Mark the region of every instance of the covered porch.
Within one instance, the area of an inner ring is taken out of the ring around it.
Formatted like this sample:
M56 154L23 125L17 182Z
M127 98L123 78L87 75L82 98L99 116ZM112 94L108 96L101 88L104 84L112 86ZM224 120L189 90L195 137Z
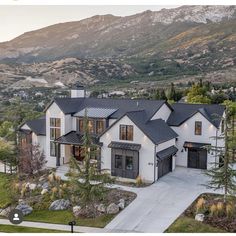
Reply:
M71 157L73 157L77 160L82 162L84 158L83 143L83 134L81 134L75 131L72 131L60 137L54 141L56 144L56 150L57 148L56 155L56 166L58 167L62 165L70 163L69 162ZM100 148L103 144L99 142L99 139L95 136L91 136L92 141L93 145L96 145L97 147L94 158L99 161L101 158L101 153Z

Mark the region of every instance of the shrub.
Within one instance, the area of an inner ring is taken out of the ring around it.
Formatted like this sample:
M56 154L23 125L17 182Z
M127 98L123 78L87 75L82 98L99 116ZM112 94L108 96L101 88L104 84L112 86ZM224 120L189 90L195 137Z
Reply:
M143 182L143 181L141 177L142 176L137 176L136 181L136 186L138 187L142 186Z
M217 212L218 214L217 210L217 206L214 204L210 206L210 216L217 216Z
M235 212L235 206L231 203L230 203L226 205L226 214L228 218L232 218L234 216Z
M200 213L204 212L205 208L205 199L202 197L198 199L196 205L196 213Z
M224 204L222 202L218 202L216 206L217 206L217 215L219 216L223 216L224 214Z

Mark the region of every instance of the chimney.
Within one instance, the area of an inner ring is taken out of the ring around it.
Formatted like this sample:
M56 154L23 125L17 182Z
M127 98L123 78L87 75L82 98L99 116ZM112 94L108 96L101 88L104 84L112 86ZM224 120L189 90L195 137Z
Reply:
M73 85L75 86L71 88L71 98L84 98L86 93L85 90L84 86L77 84L75 85Z

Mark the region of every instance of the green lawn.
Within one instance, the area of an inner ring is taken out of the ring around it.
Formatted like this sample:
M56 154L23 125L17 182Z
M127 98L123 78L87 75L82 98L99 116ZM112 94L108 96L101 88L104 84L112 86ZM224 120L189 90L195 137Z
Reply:
M39 210L35 210L29 215L23 218L27 221L41 222L59 224L65 224L67 225L69 221L75 220L71 211L59 211ZM105 215L95 218L81 218L76 219L76 225L78 226L82 226L95 227L102 228L106 226L114 217L114 215Z
M69 231L52 230L50 229L35 228L29 227L18 226L8 225L0 225L0 232L9 233L69 233Z
M164 232L169 233L227 233L227 232L217 228L197 221L191 218L183 216L181 216Z
M11 203L11 199L9 191L7 191L8 187L9 184L12 177L9 175L2 173L0 173L0 208L4 208L5 207Z

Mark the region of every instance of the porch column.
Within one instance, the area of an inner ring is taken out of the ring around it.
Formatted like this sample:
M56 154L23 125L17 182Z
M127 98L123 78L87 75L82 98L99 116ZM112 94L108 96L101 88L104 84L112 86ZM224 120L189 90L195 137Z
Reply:
M56 153L56 166L60 166L60 161L61 153L60 149L61 151L61 145L62 144L58 143L56 145L57 152Z

